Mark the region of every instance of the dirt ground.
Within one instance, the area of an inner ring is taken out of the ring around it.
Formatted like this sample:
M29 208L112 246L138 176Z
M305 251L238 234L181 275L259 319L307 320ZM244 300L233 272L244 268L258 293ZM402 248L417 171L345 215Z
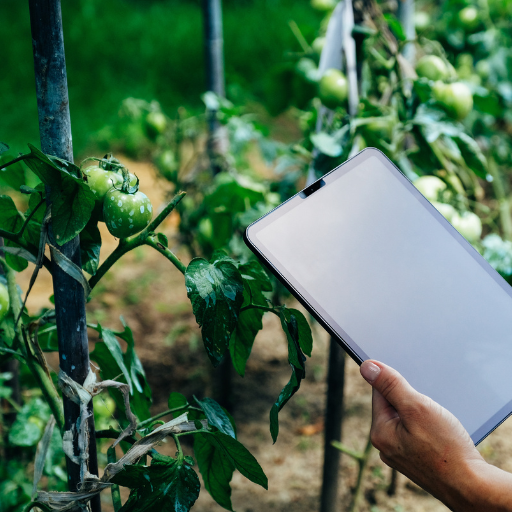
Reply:
M307 361L307 376L296 396L288 403L280 415L280 435L274 446L269 431L268 413L272 404L289 377L285 338L274 315L265 315L264 328L257 338L248 364L245 379L233 374L234 413L240 441L254 454L269 478L269 491L250 482L236 472L232 481L234 509L239 512L274 511L310 512L319 509L323 452L323 433L322 422L325 406L327 360L329 337L317 324L313 330L315 343L312 358ZM113 270L94 292L87 307L89 323L98 321L108 328L121 328L119 317L122 313L134 332L138 352L153 390L153 413L167 409L167 399L170 391L180 391L190 398L194 395L201 397L210 394L212 371L203 349L200 334L187 299L183 276L162 256L150 248L140 248L118 262ZM392 471L380 461L377 451L373 449L365 478L361 511L434 512L449 510L400 474L396 494L390 498L386 492ZM371 401L370 388L359 375L358 366L347 357L343 443L357 451L365 447L370 425ZM512 472L512 421L508 420L478 447L487 461ZM149 165L131 162L128 167L139 176L142 188L155 205L162 204L170 188L166 182L157 179ZM347 510L357 474L357 463L344 454L339 475L340 490L339 511ZM48 305L47 298L52 292L50 276L42 271L27 304L32 311ZM200 512L222 510L203 488L193 511ZM177 216L172 216L162 227L170 239L170 246L176 245ZM103 260L115 246L115 240L104 229L102 253ZM19 284L26 290L30 276L29 270L20 275ZM112 510L109 493L102 496L105 510ZM172 454L176 449L169 443L161 447L164 453ZM188 255L178 252L184 262L188 262ZM54 358L50 360L55 370L57 362ZM91 332L91 346L95 340Z

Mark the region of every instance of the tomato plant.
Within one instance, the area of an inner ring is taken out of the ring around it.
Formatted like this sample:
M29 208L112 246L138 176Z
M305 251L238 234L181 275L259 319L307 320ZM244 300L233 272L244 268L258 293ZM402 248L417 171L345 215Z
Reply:
M272 285L264 270L254 261L240 263L221 251L213 251L210 259L195 257L187 266L169 249L167 239L157 228L186 195L180 191L154 218L151 205L126 168L110 155L96 160L100 165L84 170L70 162L49 156L30 145L30 152L2 165L7 171L17 165L25 165L35 176L33 188L23 182L18 189L29 196L28 209L22 213L9 195L0 195L0 234L8 244L0 264L6 273L6 285L0 281L1 305L9 310L0 323L0 362L15 358L27 364L44 397L23 405L9 431L9 444L28 448L38 446L44 458L55 452L56 461L52 466L58 480L63 475L62 452L57 450L62 441L67 455L82 465L87 452L88 434L64 429L61 396L54 383L68 396L77 396L87 415L87 402L104 390L110 391L113 401L107 409L115 408L124 430L120 432L110 429L96 432L99 439L112 438L123 443L125 454L122 462L116 463L113 449L109 450L109 463L102 476L87 482L87 488L65 496L51 492L38 492L36 502L51 509L58 500L59 505L85 503L105 487L112 487L115 507L121 507L115 486L121 485L131 489L123 510L145 510L156 505L189 510L197 499L200 488L195 461L210 495L224 508L232 510L230 482L235 468L251 481L267 488L267 479L257 461L236 438L236 428L230 415L210 398L189 400L178 392L170 393L168 409L151 418L150 407L152 393L136 351L133 333L123 320L123 331L115 331L102 324L88 324L98 334L99 340L90 356L100 370L81 386L61 371L57 377L48 370L44 353L57 350L54 310L45 310L31 317L23 306L16 283L16 273L30 262L47 265L44 255L49 208L45 208L45 185L52 184L52 195L51 218L57 246L51 246L52 257L62 269L82 284L86 295L100 282L119 258L137 247L148 246L159 252L182 274L195 317L200 328L205 349L212 364L217 367L228 352L237 372L243 375L256 335L262 327L262 314L269 312L279 316L288 345L288 357L292 372L290 381L270 408L270 431L275 442L279 431L278 412L299 388L305 373L305 355L311 355L312 339L308 323L298 310L273 305L268 298ZM109 187L103 197L105 222L112 234L120 238L116 249L100 264L101 239L94 210L101 199L100 191ZM59 246L80 233L82 269L72 264L59 250ZM251 193L255 202L266 192L240 177L222 181L227 192L238 187ZM155 447L167 435L176 442L176 458L159 454ZM194 460L182 452L180 436L194 435ZM19 491L12 504L26 503L30 494ZM152 459L150 466L140 460L141 454L149 453ZM104 413L100 407L95 413L101 429ZM78 439L78 449L65 443L74 437ZM165 423L158 419L172 414L175 418ZM219 198L224 195L220 182L217 187ZM65 479L53 489L59 490Z

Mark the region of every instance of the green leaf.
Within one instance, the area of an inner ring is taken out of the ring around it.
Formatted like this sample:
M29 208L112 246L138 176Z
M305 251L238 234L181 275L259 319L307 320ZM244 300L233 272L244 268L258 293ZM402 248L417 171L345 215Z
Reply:
M184 458L173 459L169 458L165 462L161 460L153 460L151 466L133 465L125 465L124 470L115 475L111 481L116 484L131 488L130 497L119 512L153 512L159 509L166 512L188 512L198 498L200 490L200 483L196 472L185 462Z
M25 446L23 447L34 446L38 442L42 435L47 421L50 415L50 410L47 404L40 398L35 398L23 406L21 410L18 414L9 432L9 442L16 446Z
M412 123L419 126L423 135L428 143L431 143L437 140L441 135L452 137L458 136L459 134L463 132L463 127L446 116L445 112L439 109L437 109L427 104L421 104L418 108L414 117Z
M310 326L308 322L304 316L301 312L295 309L291 308L287 308L282 311L285 317L288 322L291 322L291 317L294 316L297 328L298 340L301 349L307 356L311 357L312 348L313 344L313 340Z
M1 154L9 150L9 146L6 144L2 142L0 142L0 154Z
M243 284L241 275L233 263L226 259L217 260L210 263L202 258L195 258L190 263L185 273L185 280L188 296L191 301L196 320L201 328L203 342L210 360L215 367L220 363L228 346L231 335L237 325L239 313L243 300Z
M91 275L94 275L98 269L99 263L101 244L101 235L96 222L90 221L80 234L80 244L82 268Z
M121 373L130 387L130 404L133 412L141 422L150 417L149 408L151 404L151 390L147 382L142 365L135 351L132 332L122 319L125 329L121 332L110 331L98 325L95 329L103 336L107 336L105 341L96 343L95 348L90 356L100 367L100 374L103 380L117 378ZM112 395L119 409L124 411L124 403L121 396L117 390L110 390ZM125 353L122 352L116 337L123 339L128 345Z
M158 242L165 247L168 248L168 239L166 235L162 233L158 232L157 235Z
M122 350L118 340L113 331L103 328L98 322L97 326L97 330L100 336L100 339L102 339L117 365L121 371L125 378L126 382L129 386L130 390L130 394L133 394L133 387L130 374L124 362Z
M312 143L314 147L327 156L336 157L341 155L343 150L342 146L336 138L331 135L324 132L312 133L310 137Z
M33 146L29 144L31 152L31 158L25 160L27 165L41 180L45 184L51 186L52 218L53 230L57 243L61 245L72 239L83 230L90 218L95 204L94 194L82 178L79 168L71 162L49 157Z
M168 403L168 408L170 409L183 408L187 406L188 402L184 395L180 393L176 392L171 392L169 396Z
M305 375L305 371L302 371L292 366L292 374L289 381L283 389L275 403L273 405L270 411L270 430L273 441L275 443L277 439L279 431L278 413L284 406L287 402L296 392L300 387L301 380Z
M386 12L383 16L386 22L388 23L389 27L400 41L406 41L406 35L400 22L394 15Z
M2 164L8 163L10 161L14 160L17 156L11 153L5 153L0 156L0 183L8 186L15 190L19 190L25 183L25 171L21 162L18 162L9 166L10 167L2 168Z
M239 318L237 325L230 339L229 348L233 366L239 375L243 377L245 373L246 364L252 350L256 335L262 328L262 319L264 312L256 308L252 308L241 312Z
M462 132L457 137L453 137L453 139L456 143L467 166L479 177L485 179L487 175L487 161L476 141L468 135Z
M208 440L212 445L218 449L223 450L223 452L228 458L233 466L243 475L251 481L268 490L268 480L261 467L255 458L240 442L228 435L218 432L205 434L197 434L200 436L208 436Z
M201 400L196 400L199 405L204 412L208 421L209 425L216 427L221 432L234 438L236 438L235 432L229 418L221 406L214 400L208 397Z
M218 448L209 441L209 435L199 434L194 436L194 452L205 487L212 497L219 505L228 510L232 511L231 494L231 489L230 484L235 467L222 448Z
M3 229L12 233L17 233L21 228L24 222L24 217L17 209L11 197L6 195L0 195L0 225ZM28 264L26 260L20 257L6 253L6 261L10 267L19 272L27 268ZM20 246L9 240L5 240L5 246L18 247Z
M275 444L279 432L278 413L299 388L302 380L305 376L305 368L304 363L306 359L301 350L299 340L299 335L300 337L298 315L294 312L290 313L286 308L282 308L280 315L282 328L286 335L288 343L288 360L292 369L292 374L290 380L283 389L270 411L270 431ZM302 330L306 327L302 325Z

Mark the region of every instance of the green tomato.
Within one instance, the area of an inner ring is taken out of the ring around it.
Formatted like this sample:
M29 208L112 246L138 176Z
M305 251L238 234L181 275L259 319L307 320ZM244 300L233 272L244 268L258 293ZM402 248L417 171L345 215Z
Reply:
M423 11L418 11L414 13L414 22L415 28L417 32L422 32L428 29L431 25L431 18L429 14Z
M472 31L476 29L480 24L479 13L477 9L472 6L468 6L461 10L458 14L458 19L462 27L467 31Z
M4 284L0 283L0 323L5 318L9 310L10 303L9 298L8 290L6 286Z
M151 220L152 216L152 206L150 201L146 195L139 191L132 194L126 193L120 190L112 189L106 194L104 202L103 211L105 222L110 233L114 236L120 238L126 238L139 232L145 228Z
M94 408L94 412L95 418L110 418L114 413L116 409L116 405L114 400L109 396L95 396L93 400Z
M419 60L416 66L416 72L420 77L424 77L430 80L443 80L449 77L449 70L444 61L440 58L434 55L426 55Z
M430 201L438 201L440 195L447 189L447 185L442 180L435 176L421 176L414 181L415 187Z
M92 166L85 169L84 173L87 177L87 182L97 201L102 202L107 192L115 186L120 186L123 181L122 175L113 171L108 171L96 166Z
M489 77L491 73L491 66L487 60L482 60L478 61L475 67L476 71L481 78L485 80L485 79L490 78Z
M475 243L480 239L482 232L482 226L480 218L475 214L471 212L465 212L461 215L457 214L452 218L451 222L454 228L471 243Z
M164 133L167 127L167 120L165 116L162 112L157 111L149 112L145 119L146 129L150 137L154 138L160 134Z
M471 91L468 86L461 82L456 82L449 84L442 84L441 82L437 82L433 89L434 96L437 101L439 101L448 114L458 120L464 119L471 111L473 107L473 99Z
M315 9L319 11L326 12L333 10L336 6L337 0L311 0L311 6Z
M319 86L318 90L320 99L325 106L331 109L334 109L342 104L346 101L348 94L348 82L344 74L339 70L331 68L324 73L319 82Z
M211 241L213 237L213 226L212 222L210 218L206 217L201 219L198 225L198 231L202 238L207 241Z
M321 55L323 49L325 44L326 38L324 37L317 37L312 43L311 47L316 54Z
M455 209L452 205L439 202L435 201L430 202L443 216L444 218L450 222L452 222L454 217L459 215Z

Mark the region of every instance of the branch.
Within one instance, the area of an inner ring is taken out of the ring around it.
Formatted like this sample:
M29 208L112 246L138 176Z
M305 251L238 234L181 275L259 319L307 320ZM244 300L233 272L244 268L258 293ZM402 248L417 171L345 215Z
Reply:
M164 220L173 210L176 206L186 194L185 192L179 192L160 213L143 231L136 235L120 240L118 246L109 256L98 269L96 273L89 281L89 285L92 290L113 265L126 253L144 244L155 246L147 241L147 240ZM176 257L177 263L168 257L183 274L186 267ZM160 252L160 248L154 247ZM180 269L180 264L184 269Z
M184 275L186 270L186 265L181 262L181 261L172 251L165 247L156 240L154 236L150 236L145 240L145 244L153 248L163 255Z
M3 169L9 166L18 162L26 159L31 158L32 154L30 153L28 154L22 155L19 157L4 164L1 164L0 162L0 169Z

